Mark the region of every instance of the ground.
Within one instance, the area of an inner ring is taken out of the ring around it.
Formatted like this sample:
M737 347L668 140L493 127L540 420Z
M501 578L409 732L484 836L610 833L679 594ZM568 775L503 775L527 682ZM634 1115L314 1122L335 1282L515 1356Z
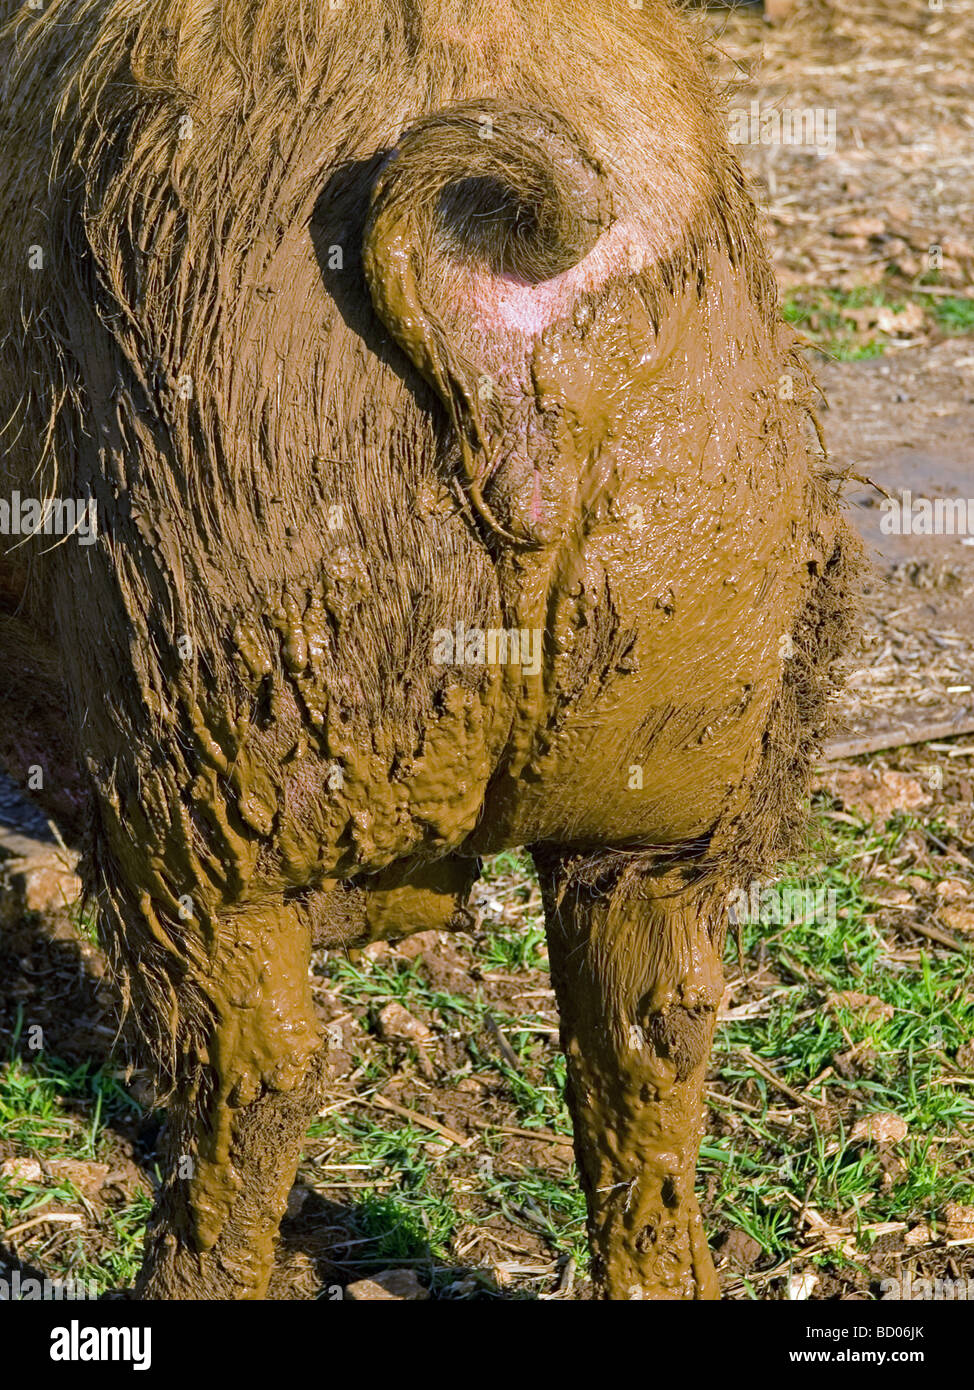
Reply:
M708 1089L709 1121L698 1185L726 1299L875 1298L901 1291L904 1276L974 1280L974 1181L968 1157L974 1132L974 700L974 549L961 536L883 536L879 491L964 497L974 474L974 312L971 189L974 152L967 57L974 39L972 4L814 2L771 29L753 9L693 16L716 39L712 58L734 108L803 108L835 112L835 152L745 143L739 149L758 193L788 316L803 333L828 401L821 414L835 468L853 473L849 505L876 558L841 712L846 729L816 778L809 852L780 882L835 891L813 920L744 921L727 945L727 983ZM511 853L487 862L472 934L434 934L315 960L316 1000L330 1044L330 1097L311 1130L286 1220L272 1297L313 1299L390 1268L409 1271L438 1299L588 1298L583 1206L575 1179L538 889L525 859ZM126 1074L112 1053L113 1009L90 925L75 910L23 913L8 892L0 932L0 1265L35 1277L93 1279L103 1294L131 1287L154 1178L159 1119L141 1077ZM902 743L864 756L848 741L879 733ZM902 745L903 736L946 723L968 732ZM0 795L0 825L24 814Z

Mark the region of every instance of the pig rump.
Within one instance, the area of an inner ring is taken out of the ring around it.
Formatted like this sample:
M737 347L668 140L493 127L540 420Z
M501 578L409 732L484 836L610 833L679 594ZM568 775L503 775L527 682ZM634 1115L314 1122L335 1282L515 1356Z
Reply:
M89 859L92 885L105 904L117 970L165 1087L177 1071L176 1058L198 1054L209 1013L205 946L178 914L147 932L136 915L124 930L111 903L121 901L117 781L152 786L127 757L160 687L199 684L195 652L227 645L228 613L262 608L313 560L288 543L264 504L298 460L323 459L314 487L287 480L306 516L338 501L361 525L363 554L389 556L388 531L404 524L389 496L398 483L377 437L398 419L392 450L416 456L415 492L425 486L420 450L436 445L425 414L430 402L403 389L384 363L357 349L366 301L326 316L289 353L273 392L226 369L234 361L261 367L252 344L273 316L290 241L316 220L323 182L336 167L334 235L350 282L356 280L356 222L373 194L372 232L391 208L418 149L430 157L407 191L416 240L439 241L443 261L531 284L569 273L613 218L613 195L630 171L605 153L621 128L634 128L646 176L626 184L629 217L645 231L637 285L657 323L688 284L707 302L707 258L716 248L742 273L768 334L769 375L793 377L796 399L770 404L768 435L812 409L803 367L775 324L776 294L737 166L721 136L701 67L664 4L603 15L586 83L569 33L596 21L587 7L460 5L389 6L354 0L338 10L240 2L202 9L171 0L136 6L121 0L54 1L43 13L20 11L5 32L4 145L24 152L4 177L3 301L6 319L25 326L2 340L3 381L28 385L5 406L5 476L49 496L94 476L121 546L109 604L139 634L144 670L134 683L123 660L92 773L101 810ZM762 793L730 834L711 837L705 859L730 871L775 856L798 819L795 809L847 606L848 566L838 549L814 578L761 766ZM402 591L470 592L480 613L498 601L484 551L450 529L434 562L407 545L388 565L358 639L330 652L333 682L364 698L363 720L416 726L432 708L435 678L398 641ZM436 350L427 373L464 448L457 464L468 495L483 483L489 427L471 407L470 357ZM117 492L148 477L163 515L184 521L174 544L152 534L152 517L120 517ZM50 628L56 577L52 562L36 566L26 596L39 623ZM458 211L470 194L504 215L465 232ZM66 661L104 673L105 652L80 646ZM163 634L149 620L161 589L177 617ZM23 249L37 242L48 255L41 275L23 274ZM835 502L817 482L808 513L831 519ZM188 671L173 649L179 629L197 634ZM160 759L173 761L172 737L154 715ZM444 600L428 621L453 626L456 604ZM247 850L230 895L239 894L255 854ZM177 766L161 808L193 772ZM581 292L581 308L606 294L604 282ZM619 72L630 72L641 96L620 89ZM198 989L184 987L194 957L201 973ZM213 703L234 704L240 694L226 689ZM492 119L501 141L479 140ZM218 776L220 799L239 799ZM531 130L518 111L538 112ZM420 258L416 282L430 283Z
M521 496L516 443L551 442L532 413L526 355L536 340L636 295L658 336L681 308L689 353L722 373L739 358L757 384L730 427L706 392L673 399L746 472L755 458L807 479L793 542L804 569L788 617L796 650L774 699L753 777L697 842L667 847L691 877L726 883L779 852L796 814L844 613L849 567L823 462L806 457L812 390L790 339L776 324L774 280L755 237L753 212L702 70L668 7L347 1L341 8L246 0L192 6L188 0L52 0L41 13L22 9L1 34L0 141L17 155L1 170L0 307L9 330L0 344L4 484L32 495L94 497L103 534L86 550L61 546L0 586L23 591L41 627L55 627L92 803L87 873L124 1001L161 1095L174 1094L175 1153L205 1118L191 1212L199 1248L213 1248L233 1202L231 1118L271 1095L270 1126L300 1142L300 1115L283 1116L287 1095L312 1097L318 1031L306 992L309 943L353 944L383 930L381 903L461 906L470 875L451 860L472 834L514 724L548 719L610 678L626 641L606 601L560 691L546 667L535 705L505 675L437 669L422 639L438 629L536 630L509 610L504 577L557 549L562 532ZM597 894L659 862L658 845L582 846L568 875ZM705 1030L695 1014L681 1034L652 1015L645 1035L676 1054L682 1079L698 1068ZM483 375L500 388L484 401Z

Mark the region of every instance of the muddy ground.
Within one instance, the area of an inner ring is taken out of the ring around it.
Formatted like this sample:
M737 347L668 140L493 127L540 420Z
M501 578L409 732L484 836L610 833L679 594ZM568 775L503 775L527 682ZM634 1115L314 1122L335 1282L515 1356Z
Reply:
M699 1188L726 1298L881 1298L894 1278L974 1279L974 1188L969 1160L974 1080L974 733L834 760L820 771L809 859L789 872L792 880L826 884L836 894L832 921L750 924L728 948L728 981L708 1096L711 1112ZM693 17L714 39L714 64L729 87L729 105L834 110L835 150L742 144L741 154L757 189L788 315L804 333L826 397L821 417L835 468L850 471L849 506L876 560L843 705L846 737L974 718L974 548L965 536L885 536L880 528L882 492L974 496L974 119L969 98L974 5L811 3L772 29L751 9ZM537 885L516 855L489 863L471 936L429 935L315 962L317 1004L330 1041L330 1098L312 1130L289 1209L272 1297L325 1298L384 1270L407 1271L406 1293L447 1298L587 1298L582 1209L574 1179ZM159 1120L140 1076L126 1074L112 1054L113 1008L89 925L75 910L24 913L8 885L0 942L0 1265L29 1274L94 1278L103 1294L130 1286L153 1180ZM0 851L19 832L56 844L13 800L0 797Z

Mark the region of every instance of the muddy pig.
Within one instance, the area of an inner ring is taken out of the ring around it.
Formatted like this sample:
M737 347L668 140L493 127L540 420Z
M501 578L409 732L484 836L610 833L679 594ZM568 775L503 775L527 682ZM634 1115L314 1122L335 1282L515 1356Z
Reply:
M751 203L699 55L665 0L311 0L49 0L42 10L6 5L0 121L4 591L55 648L88 797L86 871L126 1022L168 1105L165 1167L138 1287L145 1298L261 1298L306 1126L322 1105L326 1053L309 986L310 951L463 926L482 855L528 845L540 875L597 1290L607 1298L714 1298L718 1289L693 1189L704 1077L719 998L728 893L788 849L843 636L854 557L813 427L811 382L778 310Z

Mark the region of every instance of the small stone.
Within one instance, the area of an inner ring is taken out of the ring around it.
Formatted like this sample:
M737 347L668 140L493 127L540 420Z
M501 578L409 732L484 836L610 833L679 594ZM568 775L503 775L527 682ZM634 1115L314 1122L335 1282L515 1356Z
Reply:
M18 836L14 842L17 852L9 858L0 860L0 881L2 905L0 913L5 920L13 920L25 911L44 913L65 910L81 898L82 884L71 861L58 851Z
M358 949L356 953L357 957L373 961L381 961L391 953L392 948L386 940L378 940Z
M354 1301L421 1301L429 1299L429 1291L419 1281L413 1270L385 1270L370 1278L357 1281L345 1287L345 1298Z
M866 767L834 772L827 777L824 783L833 796L841 802L845 809L869 818L884 821L898 811L915 811L931 805L932 797L916 778L893 770L882 771Z
M871 1072L874 1068L877 1057L876 1052L870 1048L864 1048L860 1044L846 1051L834 1054L832 1061L837 1073L845 1080L854 1080Z
M906 890L898 887L892 887L870 893L870 898L881 906L899 908L912 906L914 899L912 894Z
M80 1192L89 1197L96 1196L107 1179L109 1171L109 1164L70 1159L49 1160L47 1167L53 1179L69 1182Z
M78 876L60 864L41 865L27 869L15 878L15 887L20 887L24 906L31 911L41 912L64 909L74 904L82 894L82 883Z
M383 1008L378 1016L379 1033L381 1037L409 1041L421 1046L433 1042L433 1034L426 1025L412 1015L399 1003L393 1002Z
M966 1240L974 1238L974 1207L951 1203L947 1203L944 1209L944 1216L946 1223L945 1235L947 1240Z
M760 1257L762 1250L760 1243L742 1229L734 1228L726 1233L725 1237L718 1247L719 1253L723 1261L732 1266L743 1270L749 1268Z
M881 218L866 216L856 216L845 220L835 231L837 235L845 237L862 237L867 238L881 236L885 230L885 223Z
M959 899L963 900L970 897L970 891L968 885L962 880L954 878L945 878L937 885L936 894L947 902L952 903Z
M886 306L880 307L877 314L877 325L882 332L889 334L910 334L920 330L926 325L926 316L922 308L913 302L896 311Z
M44 1174L40 1162L32 1158L12 1158L4 1161L0 1166L0 1178L7 1179L13 1186L23 1186L44 1181Z
M903 1141L909 1131L907 1122L895 1114L884 1112L879 1112L861 1118L854 1124L850 1137L851 1141L856 1142L864 1141L879 1144Z
M968 909L948 907L942 907L939 912L939 917L949 930L965 935L974 935L974 911Z
M788 1299L794 1301L803 1301L809 1299L820 1281L818 1276L810 1271L803 1273L794 1273L789 1276L787 1287Z
M476 1077L472 1076L465 1076L458 1081L456 1089L461 1092L480 1095L487 1089L487 1084Z

